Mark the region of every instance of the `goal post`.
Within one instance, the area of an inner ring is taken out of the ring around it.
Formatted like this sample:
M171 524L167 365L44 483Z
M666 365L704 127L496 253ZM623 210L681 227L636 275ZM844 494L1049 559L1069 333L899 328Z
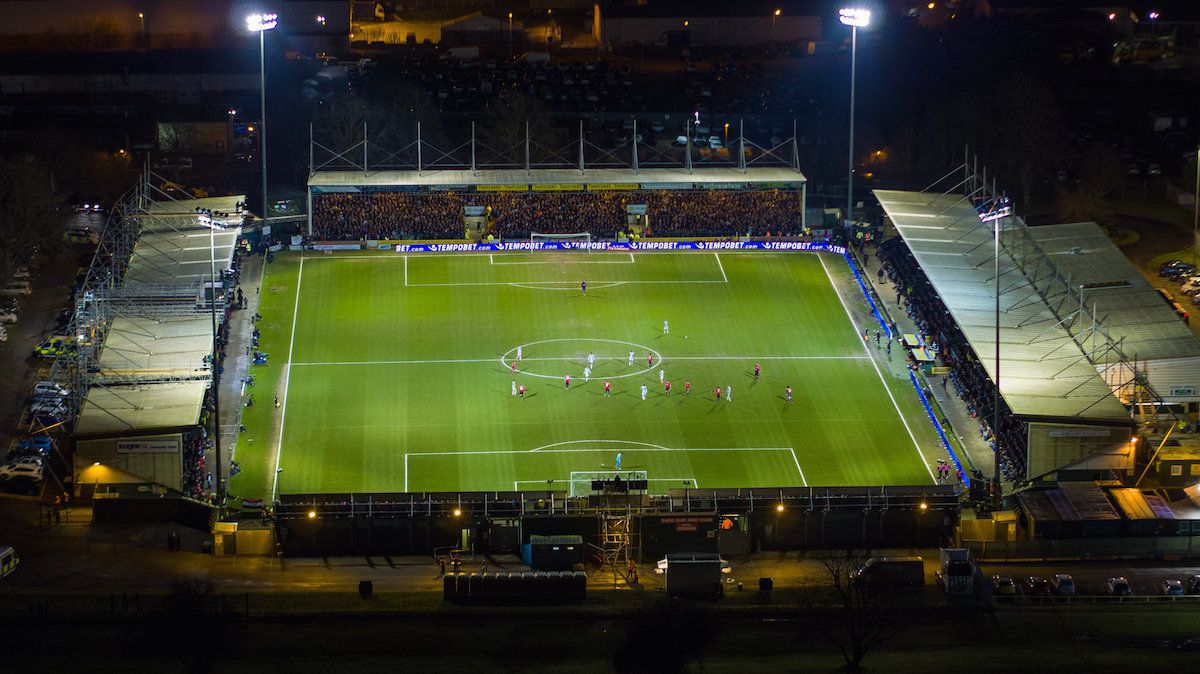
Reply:
M643 470L601 470L599 471L570 471L570 488L569 493L572 497L589 495L595 493L593 489L593 481L612 482L619 477L622 481L647 480L649 475Z
M530 232L530 251L545 250L572 249L582 249L590 253L592 240L589 232L557 234ZM548 246L544 245L552 243L558 245Z

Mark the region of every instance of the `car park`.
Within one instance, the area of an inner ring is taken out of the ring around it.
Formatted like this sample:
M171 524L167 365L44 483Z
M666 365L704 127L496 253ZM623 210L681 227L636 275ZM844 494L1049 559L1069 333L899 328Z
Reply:
M1175 579L1166 579L1160 585L1160 591L1163 596L1174 597L1179 597L1187 595L1182 581Z
M1051 582L1054 589L1054 593L1059 596L1075 596L1078 592L1074 580L1070 574L1062 573L1057 573L1052 577Z
M1109 596L1123 597L1132 595L1132 589L1128 580L1123 577L1114 577L1107 580L1105 586L1105 594Z
M993 594L999 596L1013 596L1017 594L1017 587L1011 576L1005 575L993 575L991 579Z

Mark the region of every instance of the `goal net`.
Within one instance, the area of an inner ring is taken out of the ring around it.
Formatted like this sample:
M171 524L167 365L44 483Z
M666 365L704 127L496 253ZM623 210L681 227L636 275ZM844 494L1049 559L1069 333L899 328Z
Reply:
M591 236L589 232L563 234L553 234L530 232L531 251L543 250L580 249L591 252Z
M643 470L602 470L600 471L571 471L570 476L570 496L584 496L596 493L600 490L594 488L594 482L615 482L618 478L622 481L648 481L647 472Z

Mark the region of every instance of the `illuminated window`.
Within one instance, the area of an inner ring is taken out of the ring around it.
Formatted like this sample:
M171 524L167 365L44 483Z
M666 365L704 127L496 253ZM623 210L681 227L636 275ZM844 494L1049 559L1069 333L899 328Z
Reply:
M1183 472L1183 466L1180 464L1170 465L1170 476L1182 476Z
M1200 463L1196 463L1189 466L1189 476L1196 476L1200 475Z

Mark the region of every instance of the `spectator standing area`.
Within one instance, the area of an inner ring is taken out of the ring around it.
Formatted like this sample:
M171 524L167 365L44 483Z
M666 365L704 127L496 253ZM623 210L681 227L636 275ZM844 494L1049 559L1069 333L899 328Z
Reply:
M647 475L652 493L684 488L885 485L931 485L936 437L897 357L895 365L863 330L878 327L844 257L832 252L629 252L527 251L477 254L399 253L389 250L280 253L266 271L261 298L262 349L272 353L271 365L255 367L259 400L277 390L281 404L249 407L236 456L243 471L231 482L231 492L243 497L306 493L481 490L569 490L572 474L611 471L620 452L622 470Z

